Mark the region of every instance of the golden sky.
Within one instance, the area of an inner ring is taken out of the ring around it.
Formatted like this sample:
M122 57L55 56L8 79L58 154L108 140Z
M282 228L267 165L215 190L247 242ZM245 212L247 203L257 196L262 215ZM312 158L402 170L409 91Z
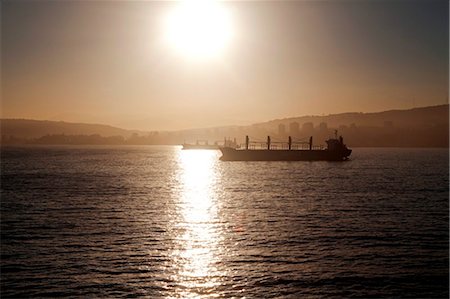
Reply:
M203 3L188 9L193 15L178 13L184 4L177 2L107 1L92 2L88 1L2 1L1 13L2 31L2 117L41 119L102 123L133 129L155 130L164 129L168 130L221 125L241 125L283 117L356 111L365 112L448 103L448 1L350 1L218 2L215 11L202 8Z

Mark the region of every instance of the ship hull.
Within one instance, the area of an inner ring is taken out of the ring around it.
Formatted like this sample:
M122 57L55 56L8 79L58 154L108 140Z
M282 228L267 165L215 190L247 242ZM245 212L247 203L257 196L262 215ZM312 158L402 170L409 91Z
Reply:
M261 149L255 150L238 150L226 147L221 147L220 149L223 155L220 159L223 161L342 161L347 160L351 153L351 149L347 149L338 151L331 151L327 149L323 150L265 150Z

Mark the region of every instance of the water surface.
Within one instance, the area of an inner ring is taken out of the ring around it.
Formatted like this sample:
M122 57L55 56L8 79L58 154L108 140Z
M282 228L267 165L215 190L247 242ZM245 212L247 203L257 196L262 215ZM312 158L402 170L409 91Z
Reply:
M3 147L1 154L1 297L62 296L95 297L130 297L138 296L180 298L277 297L435 297L448 298L449 235L448 230L448 149L354 149L351 160L346 162L221 162L217 151L183 151L178 147L156 147L48 146L44 147Z

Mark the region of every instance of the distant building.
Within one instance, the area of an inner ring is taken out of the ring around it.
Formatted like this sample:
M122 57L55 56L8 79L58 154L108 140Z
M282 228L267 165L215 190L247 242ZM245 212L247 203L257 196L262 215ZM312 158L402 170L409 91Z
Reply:
M286 126L283 124L279 124L278 127L278 134L281 135L285 135L286 133Z
M327 131L328 129L327 123L323 122L319 124L319 130L322 131Z
M289 124L289 132L290 134L295 136L296 135L300 135L299 123L295 122Z
M302 125L302 130L305 132L312 132L314 128L313 125L313 123L311 122L307 122Z

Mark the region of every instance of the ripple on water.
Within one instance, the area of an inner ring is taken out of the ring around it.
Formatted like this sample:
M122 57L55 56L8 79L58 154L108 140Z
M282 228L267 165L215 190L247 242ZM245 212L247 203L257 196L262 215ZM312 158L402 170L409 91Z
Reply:
M364 297L448 297L448 151L435 149L355 149L351 161L343 163L315 162L272 162L220 162L216 151L182 151L177 147L104 147L98 146L56 147L3 147L1 169L1 278L2 297L63 296L86 297L131 297L136 296L184 298L193 297Z

